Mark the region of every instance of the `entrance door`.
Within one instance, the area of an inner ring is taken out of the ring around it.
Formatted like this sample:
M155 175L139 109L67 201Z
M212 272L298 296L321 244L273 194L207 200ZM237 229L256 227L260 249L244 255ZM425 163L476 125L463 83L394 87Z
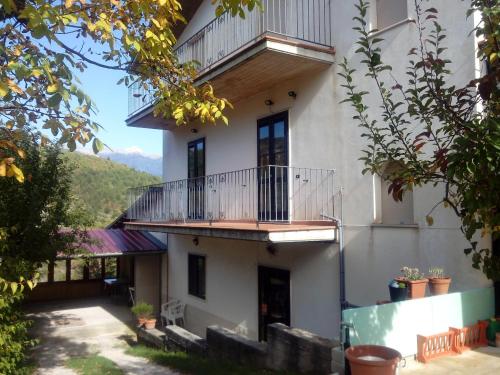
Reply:
M288 116L288 112L284 112L279 114L259 120L258 123L258 162L259 200L258 219L261 221L275 221L288 220Z
M188 181L187 186L188 194L188 219L195 220L199 220L204 219L204 210L205 178L205 139L199 139L188 143Z
M267 325L274 323L281 323L290 326L290 271L259 266L258 272L259 324L259 340L263 341L267 340Z

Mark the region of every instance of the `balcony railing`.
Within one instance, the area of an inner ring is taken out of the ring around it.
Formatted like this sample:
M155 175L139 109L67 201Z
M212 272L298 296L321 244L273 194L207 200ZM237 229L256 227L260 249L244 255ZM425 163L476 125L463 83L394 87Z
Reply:
M257 41L266 35L273 35L302 41L312 44L327 47L332 47L332 25L331 0L262 0L264 10L255 9L251 12L247 12L244 19L238 16L234 17L227 13L213 20L187 40L175 49L180 63L190 62L194 61L198 63L200 73L206 72L222 60ZM152 96L139 85L134 84L129 87L129 117L152 103Z
M334 197L335 197L334 170L315 169L280 166L265 166L229 172L129 189L129 209L126 216L131 220L161 222L216 221L286 222L307 221L327 221L335 216Z

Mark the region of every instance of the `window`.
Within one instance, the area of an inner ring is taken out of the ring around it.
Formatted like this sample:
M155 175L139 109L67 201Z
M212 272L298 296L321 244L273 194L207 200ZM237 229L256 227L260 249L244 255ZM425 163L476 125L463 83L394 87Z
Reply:
M71 260L70 273L71 280L83 280L84 278L84 268L86 264L85 260L80 258L76 258Z
M117 258L111 257L113 258L105 258L105 278L117 278Z
M87 265L89 270L89 279L92 280L97 280L102 278L102 265L101 263L102 259L100 258L89 258L88 261Z
M388 193L391 182L389 179L398 167L398 164L394 163L389 163L381 176L375 178L376 182L375 191L379 190L378 194L380 198L375 202L376 210L375 221L383 224L394 225L401 225L414 224L413 211L413 193L410 191L405 191L403 195L402 201L395 201L391 194Z
M49 268L47 263L43 263L37 271L39 274L40 275L38 281L42 283L43 282L48 282L49 280L48 275L49 277Z
M68 280L66 278L66 260L59 260L54 262L54 282L64 281Z
M376 8L377 20L377 29L379 30L383 29L408 18L407 4L407 0L377 0Z
M205 299L206 295L206 257L200 255L188 254L188 288L189 294L200 298Z

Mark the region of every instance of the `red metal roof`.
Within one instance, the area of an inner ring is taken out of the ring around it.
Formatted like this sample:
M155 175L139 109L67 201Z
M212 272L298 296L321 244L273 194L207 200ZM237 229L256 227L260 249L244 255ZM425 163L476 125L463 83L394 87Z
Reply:
M91 240L91 244L86 244L82 246L95 255L120 255L124 254L156 252L166 251L166 245L149 233L142 231L129 231L122 229L92 229L87 231L88 234Z

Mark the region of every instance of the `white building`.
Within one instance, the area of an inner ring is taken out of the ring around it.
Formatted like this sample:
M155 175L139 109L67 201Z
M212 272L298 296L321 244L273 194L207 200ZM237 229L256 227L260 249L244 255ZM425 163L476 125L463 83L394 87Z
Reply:
M127 229L144 229L168 233L168 263L163 271L168 279L163 298L177 298L186 303L186 328L203 337L207 325L219 324L252 338L265 338L265 324L278 321L328 337L338 337L340 316L339 233L336 222L343 208L346 300L353 305L369 305L388 298L388 283L404 265L419 267L424 272L431 266L441 266L453 279L451 290L465 290L490 285L480 272L472 269L470 260L462 252L467 245L452 212L443 208L434 213L435 224L429 228L424 218L443 193L437 188L420 188L406 194L403 203L395 203L387 194L387 186L379 176L362 175L363 164L359 159L364 144L349 105L339 103L345 96L338 62L346 57L353 68L360 68L359 57L355 55L357 35L352 29L357 12L353 0L284 0L264 1L265 12L253 11L244 20L226 15L217 20L210 0L184 2L189 22L180 35L177 48L181 60L197 59L201 64L199 83L210 80L219 96L228 98L235 106L229 113L230 125L192 125L178 128L174 122L152 117L150 105L131 95L128 126L157 128L163 133L164 185L139 189L134 192L144 203L130 209ZM382 39L383 60L396 68L394 74L403 76L409 48L417 39L412 0L374 0L369 21ZM475 41L469 33L473 26L473 18L466 19L467 1L433 0L428 3L440 10L439 17L449 36L447 41L457 83L464 83L476 74ZM360 74L356 77L369 92L372 84ZM339 194L340 186L344 189L342 203Z

